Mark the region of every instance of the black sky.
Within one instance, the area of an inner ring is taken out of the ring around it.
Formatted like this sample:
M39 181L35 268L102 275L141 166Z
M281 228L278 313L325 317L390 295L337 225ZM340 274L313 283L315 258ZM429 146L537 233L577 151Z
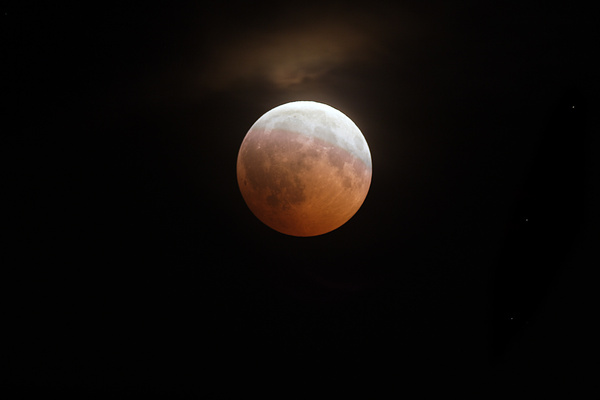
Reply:
M250 393L296 393L325 385L338 394L358 391L508 394L523 387L540 393L586 388L593 374L585 367L592 356L595 247L599 175L595 22L583 3L503 2L494 6L474 1L352 5L328 2L274 5L249 2L124 5L2 6L4 134L5 173L4 329L10 373L6 378L6 390L116 395ZM348 223L327 235L310 238L287 237L263 225L247 208L236 185L235 164L241 140L255 120L275 106L294 100L318 100L341 110L359 126L369 144L373 161L373 182L364 205Z

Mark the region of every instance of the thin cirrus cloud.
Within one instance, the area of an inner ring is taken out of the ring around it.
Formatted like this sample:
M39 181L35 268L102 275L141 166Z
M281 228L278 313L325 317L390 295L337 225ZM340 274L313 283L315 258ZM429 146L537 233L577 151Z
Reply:
M281 89L289 88L303 83L309 80L315 81L325 76L336 68L363 63L379 62L386 52L385 40L394 30L394 26L385 20L370 20L354 21L349 19L342 22L318 21L279 29L275 28L254 32L249 35L234 37L213 50L201 75L203 85L214 90L222 90L252 82L265 83Z

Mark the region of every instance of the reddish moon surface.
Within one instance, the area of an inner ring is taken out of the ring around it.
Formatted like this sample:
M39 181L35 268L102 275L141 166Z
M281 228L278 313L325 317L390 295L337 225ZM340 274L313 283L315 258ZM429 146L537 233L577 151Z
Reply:
M371 183L372 169L370 152L365 139L356 125L340 111L321 103L301 101L285 104L275 108L263 115L250 129L243 141L239 151L237 163L237 175L239 187L245 202L256 217L268 226L284 234L296 236L316 236L332 231L347 222L360 208L366 197Z

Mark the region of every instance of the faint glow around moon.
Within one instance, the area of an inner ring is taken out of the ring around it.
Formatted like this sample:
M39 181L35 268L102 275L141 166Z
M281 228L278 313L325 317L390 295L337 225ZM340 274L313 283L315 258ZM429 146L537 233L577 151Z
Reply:
M372 174L371 156L366 140L357 126L343 113L325 104L309 101L299 101L285 104L270 110L258 119L245 136L240 148L237 161L237 180L244 200L255 216L268 226L282 233L295 236L316 236L332 231L347 222L358 210L364 202L370 186Z

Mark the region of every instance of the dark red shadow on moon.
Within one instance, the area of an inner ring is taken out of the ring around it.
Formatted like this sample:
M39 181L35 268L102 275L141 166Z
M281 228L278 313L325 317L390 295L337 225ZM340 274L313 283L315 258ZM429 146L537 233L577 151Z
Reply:
M350 152L324 140L294 132L279 130L274 130L267 134L251 130L242 143L238 157L237 168L238 183L242 194L249 208L263 223L282 233L295 236L316 236L332 231L345 223L358 211L367 195L371 183L372 168Z

